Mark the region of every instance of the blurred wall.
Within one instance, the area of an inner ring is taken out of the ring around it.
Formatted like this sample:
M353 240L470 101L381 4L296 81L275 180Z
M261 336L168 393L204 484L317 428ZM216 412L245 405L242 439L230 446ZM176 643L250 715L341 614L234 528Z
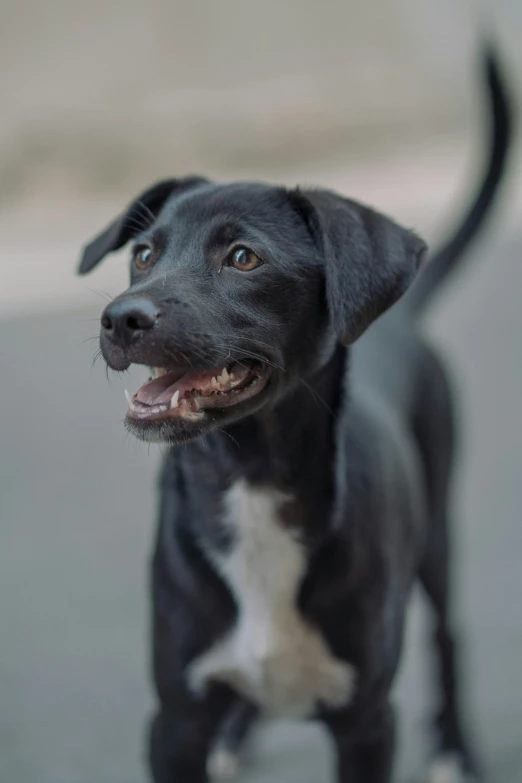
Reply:
M479 19L477 6L469 0L267 0L260 4L246 0L55 0L3 0L0 34L0 197L24 195L34 187L96 191L148 181L155 175L203 168L215 174L246 162L281 161L285 166L304 156L323 156L348 143L355 149L399 138L403 140L447 131L463 125L471 110L475 43ZM522 12L519 0L494 0L488 13L512 65L522 74L522 52L518 44Z

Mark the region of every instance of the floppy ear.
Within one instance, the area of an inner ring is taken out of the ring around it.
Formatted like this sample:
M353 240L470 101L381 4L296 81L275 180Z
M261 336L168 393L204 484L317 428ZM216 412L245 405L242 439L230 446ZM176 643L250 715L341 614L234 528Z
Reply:
M137 197L129 206L126 211L119 216L94 239L84 247L78 270L81 275L88 273L103 259L105 255L122 247L131 238L150 225L161 209L167 199L175 192L181 192L208 181L199 177L187 177L182 179L172 179L160 181Z
M328 191L303 191L298 189L289 193L291 202L304 219L312 236L321 250L324 257L327 301L334 329L340 341L346 345L353 343L369 325L401 297L413 281L427 250L425 243L413 233L402 228L386 217L366 207Z

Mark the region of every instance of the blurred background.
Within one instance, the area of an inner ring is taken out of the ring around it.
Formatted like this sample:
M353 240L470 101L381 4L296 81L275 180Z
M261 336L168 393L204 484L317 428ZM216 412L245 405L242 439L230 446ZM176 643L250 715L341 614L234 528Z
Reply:
M127 438L121 422L126 408L122 388L137 389L139 377L107 379L100 363L91 368L99 317L106 298L126 287L126 253L110 258L88 279L74 277L80 246L101 228L139 191L157 178L199 172L218 179L249 178L327 186L371 204L418 231L434 245L457 221L481 173L486 124L478 64L479 24L488 24L498 42L515 100L522 100L522 7L519 0L495 0L481 6L464 0L292 0L255 3L244 0L90 0L89 4L65 0L2 0L0 34L0 349L2 362L0 441L0 783L140 783L145 780L143 726L153 702L148 677L146 571L153 533L155 475L161 451ZM493 782L518 783L522 780L522 569L521 401L522 397L522 158L518 143L496 211L462 274L443 292L425 326L454 372L460 406L463 443L454 500L456 609L461 617L469 712ZM244 783L314 783L326 779L331 762L326 741L317 727L275 723L260 731ZM397 781L410 781L422 766L431 695L422 606L415 597L397 696L402 711Z

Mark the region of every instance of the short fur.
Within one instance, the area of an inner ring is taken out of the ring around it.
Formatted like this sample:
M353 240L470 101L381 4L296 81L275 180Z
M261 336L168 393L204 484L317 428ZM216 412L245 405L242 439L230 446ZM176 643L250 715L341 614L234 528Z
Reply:
M492 151L483 190L449 263L447 249L427 265L428 274L397 304L413 281L426 252L421 240L375 211L327 191L292 190L253 183L217 185L200 178L167 180L146 191L85 250L80 269L83 274L132 238L152 244L158 261L145 272L132 268L130 288L110 304L104 314L101 343L108 364L119 371L133 362L159 367L181 365L205 371L233 359L259 358L269 374L267 384L258 395L231 408L213 409L189 420L173 419L154 425L128 421L137 437L187 446L169 449L162 470L160 521L152 575L154 676L160 705L149 737L151 768L155 783L205 783L211 748L233 753L259 712L313 716L324 723L334 739L339 783L390 783L393 763L394 717L389 695L400 655L408 596L418 578L434 608L434 639L439 658L440 703L436 723L436 753L457 760L464 773L478 772L462 725L454 632L449 617L448 491L454 446L453 411L448 381L439 361L420 335L415 318L483 221L503 171L509 137L509 113L495 59L489 50L485 59L494 120ZM265 263L248 274L227 267L223 260L236 243L252 248Z
M234 534L234 547L227 553L208 552L220 574L231 591L238 609L238 617L230 632L191 664L188 671L190 683L197 694L215 680L228 683L260 707L267 715L305 717L313 713L318 702L334 706L345 706L352 696L355 678L350 665L334 658L318 631L307 623L297 607L297 595L307 569L306 548L294 532L285 525L281 511L292 500L279 491L250 485L242 478L230 487L225 496L225 522Z

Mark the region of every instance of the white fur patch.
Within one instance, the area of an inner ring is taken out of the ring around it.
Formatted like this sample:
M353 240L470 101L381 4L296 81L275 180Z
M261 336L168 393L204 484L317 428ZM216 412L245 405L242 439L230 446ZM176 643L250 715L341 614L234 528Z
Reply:
M297 596L306 568L306 558L302 545L285 527L280 515L281 507L290 499L274 489L258 489L241 480L231 487L226 496L227 521L234 533L235 538L232 551L224 557L214 556L214 562L233 594L238 606L238 621L230 632L190 666L188 671L191 687L200 692L210 678L225 681L249 698L270 715L305 716L313 712L318 702L335 707L344 706L352 696L355 678L353 669L349 664L333 656L320 632L307 623L296 607Z
M436 757L430 762L425 779L425 783L473 783L474 778L470 778L464 771L462 765L460 757L457 753L453 753L447 752Z
M225 748L218 746L210 753L207 764L207 772L210 779L214 781L227 781L232 780L238 776L240 769L240 764L238 755Z

